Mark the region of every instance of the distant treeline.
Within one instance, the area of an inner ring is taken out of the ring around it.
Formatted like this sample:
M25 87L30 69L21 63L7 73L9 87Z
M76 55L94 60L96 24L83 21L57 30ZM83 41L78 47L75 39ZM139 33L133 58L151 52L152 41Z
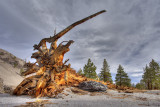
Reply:
M81 69L79 69L77 73L81 75L83 75L89 78L90 78L103 81L106 82L108 81L112 83L113 82L112 77L110 71L110 67L107 62L106 59L104 59L103 64L103 65L99 74L96 73L96 67L93 62L92 62L90 58L89 57L87 64L84 65L83 70ZM115 81L116 85L121 86L126 86L130 87L131 85L131 79L127 76L129 75L125 72L123 67L121 66L123 65L119 65L117 71L116 78L115 76Z
M141 78L140 82L135 85L133 83L131 86L131 80L128 76L128 75L124 70L124 69L121 64L118 66L117 73L115 79L115 84L119 86L125 86L132 87L130 86L140 89L146 89L150 90L155 89L160 89L160 67L158 63L153 59L152 60L144 69L143 68L144 72L142 76L142 80ZM110 71L110 67L107 62L104 58L103 65L99 74L96 73L96 67L89 57L87 64L84 65L83 69L84 70L80 69L78 71L79 74L87 77L90 78L103 81L106 82L108 81L112 83L113 82L112 77Z

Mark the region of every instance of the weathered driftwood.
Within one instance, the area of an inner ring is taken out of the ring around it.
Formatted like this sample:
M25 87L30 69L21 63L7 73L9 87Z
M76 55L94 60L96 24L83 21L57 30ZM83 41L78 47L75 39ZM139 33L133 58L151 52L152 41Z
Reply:
M38 51L32 54L31 58L35 58L36 59L36 63L26 63L25 65L27 68L25 72L21 74L24 76L26 76L30 74L36 73L36 74L26 78L17 86L13 93L13 94L17 95L28 94L26 95L31 95L35 97L39 97L44 96L53 97L62 91L63 89L64 88L60 86L72 86L74 85L75 86L79 84L81 82L86 80L88 79L77 74L76 73L71 67L70 69L70 64L66 65L67 59L64 63L63 60L64 54L69 51L69 46L74 42L73 40L65 41L61 42L57 47L57 40L74 27L98 15L106 11L104 10L101 11L96 13L83 19L72 24L57 34L49 38L46 38L42 39L38 45L34 45L34 50L38 50ZM46 43L47 42L51 43L51 45L49 49L47 48ZM63 42L66 42L66 44L63 44Z
M21 74L22 76L26 76L33 73L37 72L39 70L39 66L36 65L36 63L32 63L28 62L30 63L25 63L24 68L26 68L25 72L22 72Z
M49 42L49 43L57 41L57 40L70 30L76 26L92 18L102 13L106 12L106 10L101 10L103 11L100 11L83 19L76 22L72 24L57 34L52 37L48 38L46 38L42 39L38 45L35 44L34 47L35 51L36 49L39 50L40 46L41 46L47 42Z

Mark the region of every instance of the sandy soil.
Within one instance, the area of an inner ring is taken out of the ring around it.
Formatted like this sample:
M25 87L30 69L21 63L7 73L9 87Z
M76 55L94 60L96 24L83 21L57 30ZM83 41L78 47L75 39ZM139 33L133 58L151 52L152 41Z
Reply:
M76 94L70 91L70 89L67 89L63 92L66 94L60 94L58 98L41 98L38 102L36 98L32 98L28 96L15 96L7 94L0 94L0 107L8 107L21 106L26 104L26 102L33 102L37 102L37 103L39 107L40 105L43 107L43 106L48 107L148 107L146 106L153 107L160 107L160 94L159 96L160 91L148 91L144 93L118 93L117 91L111 90L107 90L107 92L100 93L102 92L90 93L88 92L87 94L83 95L80 93L76 93ZM43 101L47 103L45 104L39 103L39 102ZM50 101L49 102L48 104L46 100Z

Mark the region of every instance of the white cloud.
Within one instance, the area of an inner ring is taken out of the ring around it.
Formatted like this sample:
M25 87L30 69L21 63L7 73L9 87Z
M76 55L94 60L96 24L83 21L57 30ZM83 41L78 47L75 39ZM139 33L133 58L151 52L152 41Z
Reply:
M134 73L136 74L132 74L129 76L134 77L139 77L143 75L143 73Z

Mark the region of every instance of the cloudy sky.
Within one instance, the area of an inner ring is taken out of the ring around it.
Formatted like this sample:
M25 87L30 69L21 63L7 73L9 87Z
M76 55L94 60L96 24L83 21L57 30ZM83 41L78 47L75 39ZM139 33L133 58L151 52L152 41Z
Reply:
M121 64L129 75L129 76L134 84L139 81L143 72L143 67L150 62L152 58L159 62L160 48L159 46L160 42L160 0L94 0L0 0L0 48L4 49L23 59L31 60L30 57L33 52L33 45L38 43L42 38L52 36L54 33L54 28L58 32L74 22L101 10L105 9L107 12L100 15L76 27L72 30L66 34L58 41L59 43L64 40L75 40L74 44L71 45L70 50L65 56L65 59L70 59L69 63L71 63L72 67L77 70L83 67L87 62L88 58L92 58L91 59L97 67L97 74L101 69L104 58L108 61L113 78L114 79L117 71L118 65Z

